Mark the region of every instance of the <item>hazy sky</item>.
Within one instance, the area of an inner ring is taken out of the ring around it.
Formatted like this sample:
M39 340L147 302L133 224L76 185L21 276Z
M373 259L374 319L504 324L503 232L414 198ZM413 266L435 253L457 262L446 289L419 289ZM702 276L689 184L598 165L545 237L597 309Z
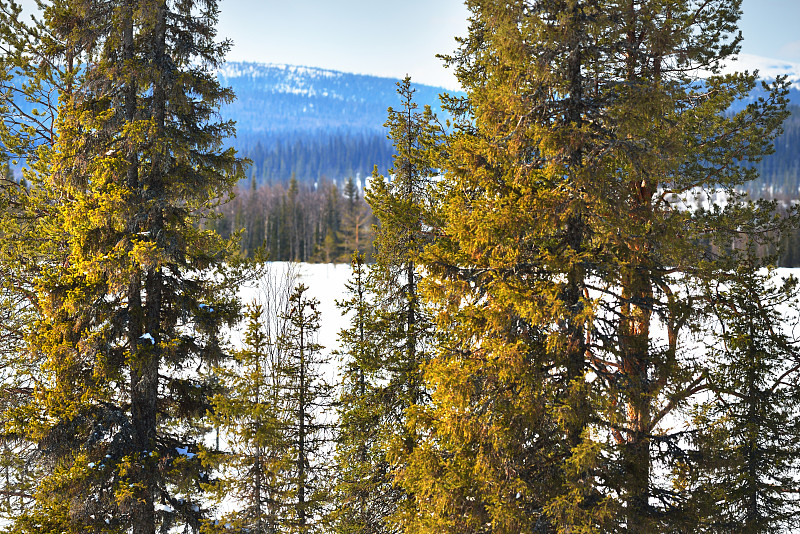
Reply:
M467 11L459 0L222 0L219 34L232 38L235 44L228 59L294 64L367 74L401 77L407 73L418 82L455 87L455 80L434 55L452 52L456 46L454 36L466 34Z
M453 52L456 45L453 37L465 34L467 11L459 0L222 0L219 34L234 40L234 47L228 57L233 60L296 64L360 73L396 77L409 73L416 82L455 88L456 83L452 75L434 55ZM744 0L741 27L744 37L743 52L800 63L800 0ZM33 0L23 0L23 4L33 4Z
M744 39L742 51L748 53L800 63L800 0L743 0L743 14L740 24Z

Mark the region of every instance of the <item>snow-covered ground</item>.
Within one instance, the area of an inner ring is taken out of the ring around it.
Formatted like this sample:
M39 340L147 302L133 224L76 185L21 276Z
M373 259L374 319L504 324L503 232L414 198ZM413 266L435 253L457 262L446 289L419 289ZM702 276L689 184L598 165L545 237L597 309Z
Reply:
M284 278L289 273L297 273L297 283L302 283L308 287L307 295L311 298L315 298L320 301L319 309L321 316L318 342L325 347L325 352L330 352L338 346L337 340L339 331L347 322L336 305L336 300L345 300L345 285L350 275L351 271L349 264L321 264L278 262L272 262L267 265L266 276L272 276L278 279ZM261 291L257 283L241 287L240 294L243 304L247 304L258 298Z
M258 281L240 288L239 295L244 305L265 299L265 284L273 283L273 288L284 284L289 280L294 280L295 285L301 283L308 287L307 297L319 300L320 324L317 341L322 347L323 359L329 362L324 371L325 378L333 385L336 381L336 376L339 363L337 358L328 356L339 347L338 338L340 330L348 325L348 319L335 304L337 300L341 301L347 298L345 285L350 277L351 269L350 264L322 264L279 262L271 262L266 265L264 276ZM231 334L234 345L239 345L241 332L245 324L241 324L239 330Z
M278 262L272 262L267 265L267 275L277 279L285 278L288 273L296 273L298 283L302 283L308 286L308 296L319 300L320 321L319 342L324 348L324 353L330 353L338 348L338 334L340 330L348 325L348 320L336 305L336 300L343 300L347 298L345 286L349 279L351 272L350 264L321 264ZM241 287L240 296L244 304L248 304L259 297L260 290L257 284ZM792 276L800 279L800 268L781 268L776 270L775 274L781 278Z

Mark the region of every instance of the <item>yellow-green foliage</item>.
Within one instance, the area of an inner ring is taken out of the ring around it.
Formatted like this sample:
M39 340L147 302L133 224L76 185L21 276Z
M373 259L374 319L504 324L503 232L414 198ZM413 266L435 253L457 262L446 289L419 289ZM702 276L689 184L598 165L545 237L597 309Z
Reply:
M212 385L186 369L207 366L225 356L219 336L222 326L233 324L239 312L226 259L234 246L199 226L203 216L242 177L244 162L221 144L233 131L231 123L215 122L214 112L233 95L217 83L213 69L221 62L228 45L215 40L216 3L142 1L102 3L56 0L45 4L41 25L28 27L17 19L15 8L3 9L4 77L16 76L29 99L46 104L32 116L53 118L20 126L6 112L0 131L5 145L27 159L26 182L3 188L3 198L14 204L14 211L4 209L1 229L3 270L21 258L14 290L25 296L27 305L19 310L32 318L20 336L13 359L35 361L17 377L25 394L10 408L2 407L3 432L21 452L33 443L40 454L27 457L34 479L26 513L12 518L22 530L49 512L62 530L152 531L158 525L197 525L206 512L197 494L203 468L198 455L205 430L200 424ZM23 413L32 419L25 429L17 422Z
M468 95L450 100L455 126L440 149L443 178L436 182L434 238L417 258L426 271L419 290L436 311L437 343L435 356L424 368L432 404L412 410L421 441L399 474L399 484L414 495L419 509L401 514L400 523L409 532L621 532L652 533L687 528L691 493L671 494L673 485L656 474L662 465L691 457L682 433L664 424L709 388L700 354L686 354L687 339L702 317L696 280L735 275L736 256L728 253L733 239L770 240L780 228L766 206L737 204L735 188L753 178L752 169L733 163L756 161L769 149L784 116L784 80L769 87L769 97L736 114L725 113L733 100L745 96L756 82L752 75L713 75L700 81L701 69L713 71L737 49L738 1L498 1L468 1L470 28L456 52L447 58ZM726 192L728 202L705 211L687 205L699 189Z

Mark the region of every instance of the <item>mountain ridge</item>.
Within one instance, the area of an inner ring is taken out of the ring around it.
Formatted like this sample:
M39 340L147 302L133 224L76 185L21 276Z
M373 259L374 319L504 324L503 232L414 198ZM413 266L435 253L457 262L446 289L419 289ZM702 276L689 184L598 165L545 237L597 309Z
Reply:
M237 120L237 129L246 136L257 133L275 134L285 132L332 132L344 130L352 134L385 133L383 125L387 118L387 108L400 104L396 91L398 79L337 71L329 69L272 63L230 62L221 67L216 74L222 84L233 88L238 99L222 108L221 116ZM429 104L436 112L441 113L439 94L447 91L443 88L414 83L416 101L420 109Z
M221 117L237 121L237 138L231 143L254 162L247 175L259 182L288 181L293 174L303 181L314 181L323 176L338 182L350 176L368 176L376 164L382 173L391 165L392 146L386 135L387 107L401 105L395 89L398 79L311 67L274 63L230 62L219 69L218 78L224 85L232 87L238 99L222 108ZM795 107L785 126L786 133L776 141L776 153L757 165L762 175L761 179L746 188L755 194L766 187L797 195L800 184L798 127L800 112ZM793 106L800 106L800 64L742 54L739 61L730 63L722 69L723 73L757 69L766 81L780 74L787 74L793 82L788 97ZM441 115L439 94L448 92L444 88L414 83L415 99L421 110L426 104ZM737 111L767 93L758 85L751 94L733 105L730 111Z

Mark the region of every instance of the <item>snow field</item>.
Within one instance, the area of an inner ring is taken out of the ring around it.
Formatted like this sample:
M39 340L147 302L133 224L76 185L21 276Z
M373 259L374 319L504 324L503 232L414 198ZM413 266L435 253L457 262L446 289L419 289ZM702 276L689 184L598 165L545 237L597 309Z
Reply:
M330 354L339 348L338 336L341 329L348 325L348 319L336 306L336 300L343 300L347 297L345 286L350 277L351 269L349 264L319 264L284 262L269 262L266 266L265 273L261 280L240 288L239 296L244 306L264 299L264 284L270 282L279 284L288 277L295 278L295 285L302 283L308 287L307 297L319 300L320 324L317 341L323 347L322 351L323 359L328 360L329 364L324 370L324 375L329 384L336 384L339 361ZM231 340L237 347L241 345L241 335L246 324L242 322L237 329L231 333Z

